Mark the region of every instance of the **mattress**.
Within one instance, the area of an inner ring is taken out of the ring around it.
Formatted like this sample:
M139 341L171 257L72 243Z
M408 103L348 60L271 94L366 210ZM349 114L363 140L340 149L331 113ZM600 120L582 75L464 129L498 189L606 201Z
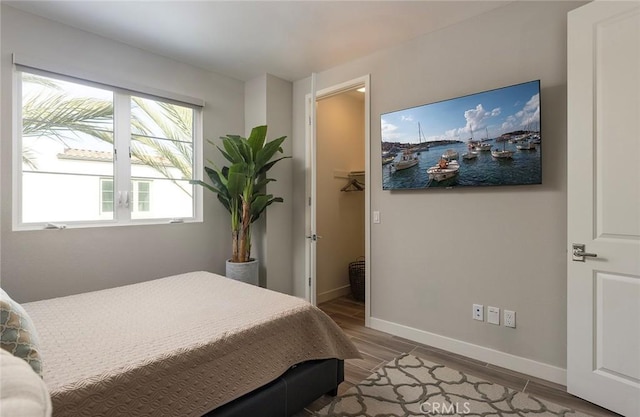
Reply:
M332 358L345 359L359 357L358 351L335 323L321 311L303 300L205 272L194 272L122 287L23 304L33 321L40 336L44 378L52 397L54 416L200 416L277 378L293 365L309 360Z

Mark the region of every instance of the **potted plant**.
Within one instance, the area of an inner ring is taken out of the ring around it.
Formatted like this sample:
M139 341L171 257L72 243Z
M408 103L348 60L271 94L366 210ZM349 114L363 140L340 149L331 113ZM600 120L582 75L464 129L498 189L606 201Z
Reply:
M221 137L222 147L217 146L211 140L207 142L217 147L230 164L219 169L209 160L210 165L204 168L212 184L198 180L190 181L216 193L218 199L231 215L232 249L232 256L227 262L226 276L258 285L258 261L251 258L251 226L273 202L283 202L283 198L264 193L266 185L276 179L266 177L268 172L278 161L290 157L284 156L274 159L277 153L284 153L281 146L287 136L282 137L266 142L267 125L253 128L249 137L245 138L238 135L229 135Z

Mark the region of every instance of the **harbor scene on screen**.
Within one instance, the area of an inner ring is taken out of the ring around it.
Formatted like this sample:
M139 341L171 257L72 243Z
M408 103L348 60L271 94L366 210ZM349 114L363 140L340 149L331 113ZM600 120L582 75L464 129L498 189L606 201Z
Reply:
M540 81L531 81L524 83L388 113L381 114L382 160L382 178L384 190L417 189L451 187L540 184L542 180L541 161Z

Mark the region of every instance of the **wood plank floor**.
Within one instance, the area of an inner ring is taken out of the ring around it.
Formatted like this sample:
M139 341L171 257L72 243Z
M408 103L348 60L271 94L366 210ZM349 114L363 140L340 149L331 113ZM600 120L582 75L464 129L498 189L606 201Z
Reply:
M368 328L364 327L364 304L353 300L349 295L319 305L319 307L341 327L359 349L363 359L345 360L345 381L339 388L339 394L341 394L370 375L378 368L403 353L408 353L467 373L494 383L500 384L598 417L610 417L618 415L567 393L565 386L502 368L483 362ZM333 397L323 396L308 407L309 408L298 416L311 415L311 410L319 410L331 401Z

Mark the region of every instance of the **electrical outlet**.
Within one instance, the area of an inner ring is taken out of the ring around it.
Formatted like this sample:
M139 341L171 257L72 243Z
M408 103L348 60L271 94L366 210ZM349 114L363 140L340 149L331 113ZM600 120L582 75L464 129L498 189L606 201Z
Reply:
M484 309L483 305L477 304L473 304L473 319L481 321L484 321Z
M510 327L515 328L516 326L516 311L504 310L504 324L506 327Z
M500 323L500 308L489 306L488 307L487 322L492 324L499 325Z

